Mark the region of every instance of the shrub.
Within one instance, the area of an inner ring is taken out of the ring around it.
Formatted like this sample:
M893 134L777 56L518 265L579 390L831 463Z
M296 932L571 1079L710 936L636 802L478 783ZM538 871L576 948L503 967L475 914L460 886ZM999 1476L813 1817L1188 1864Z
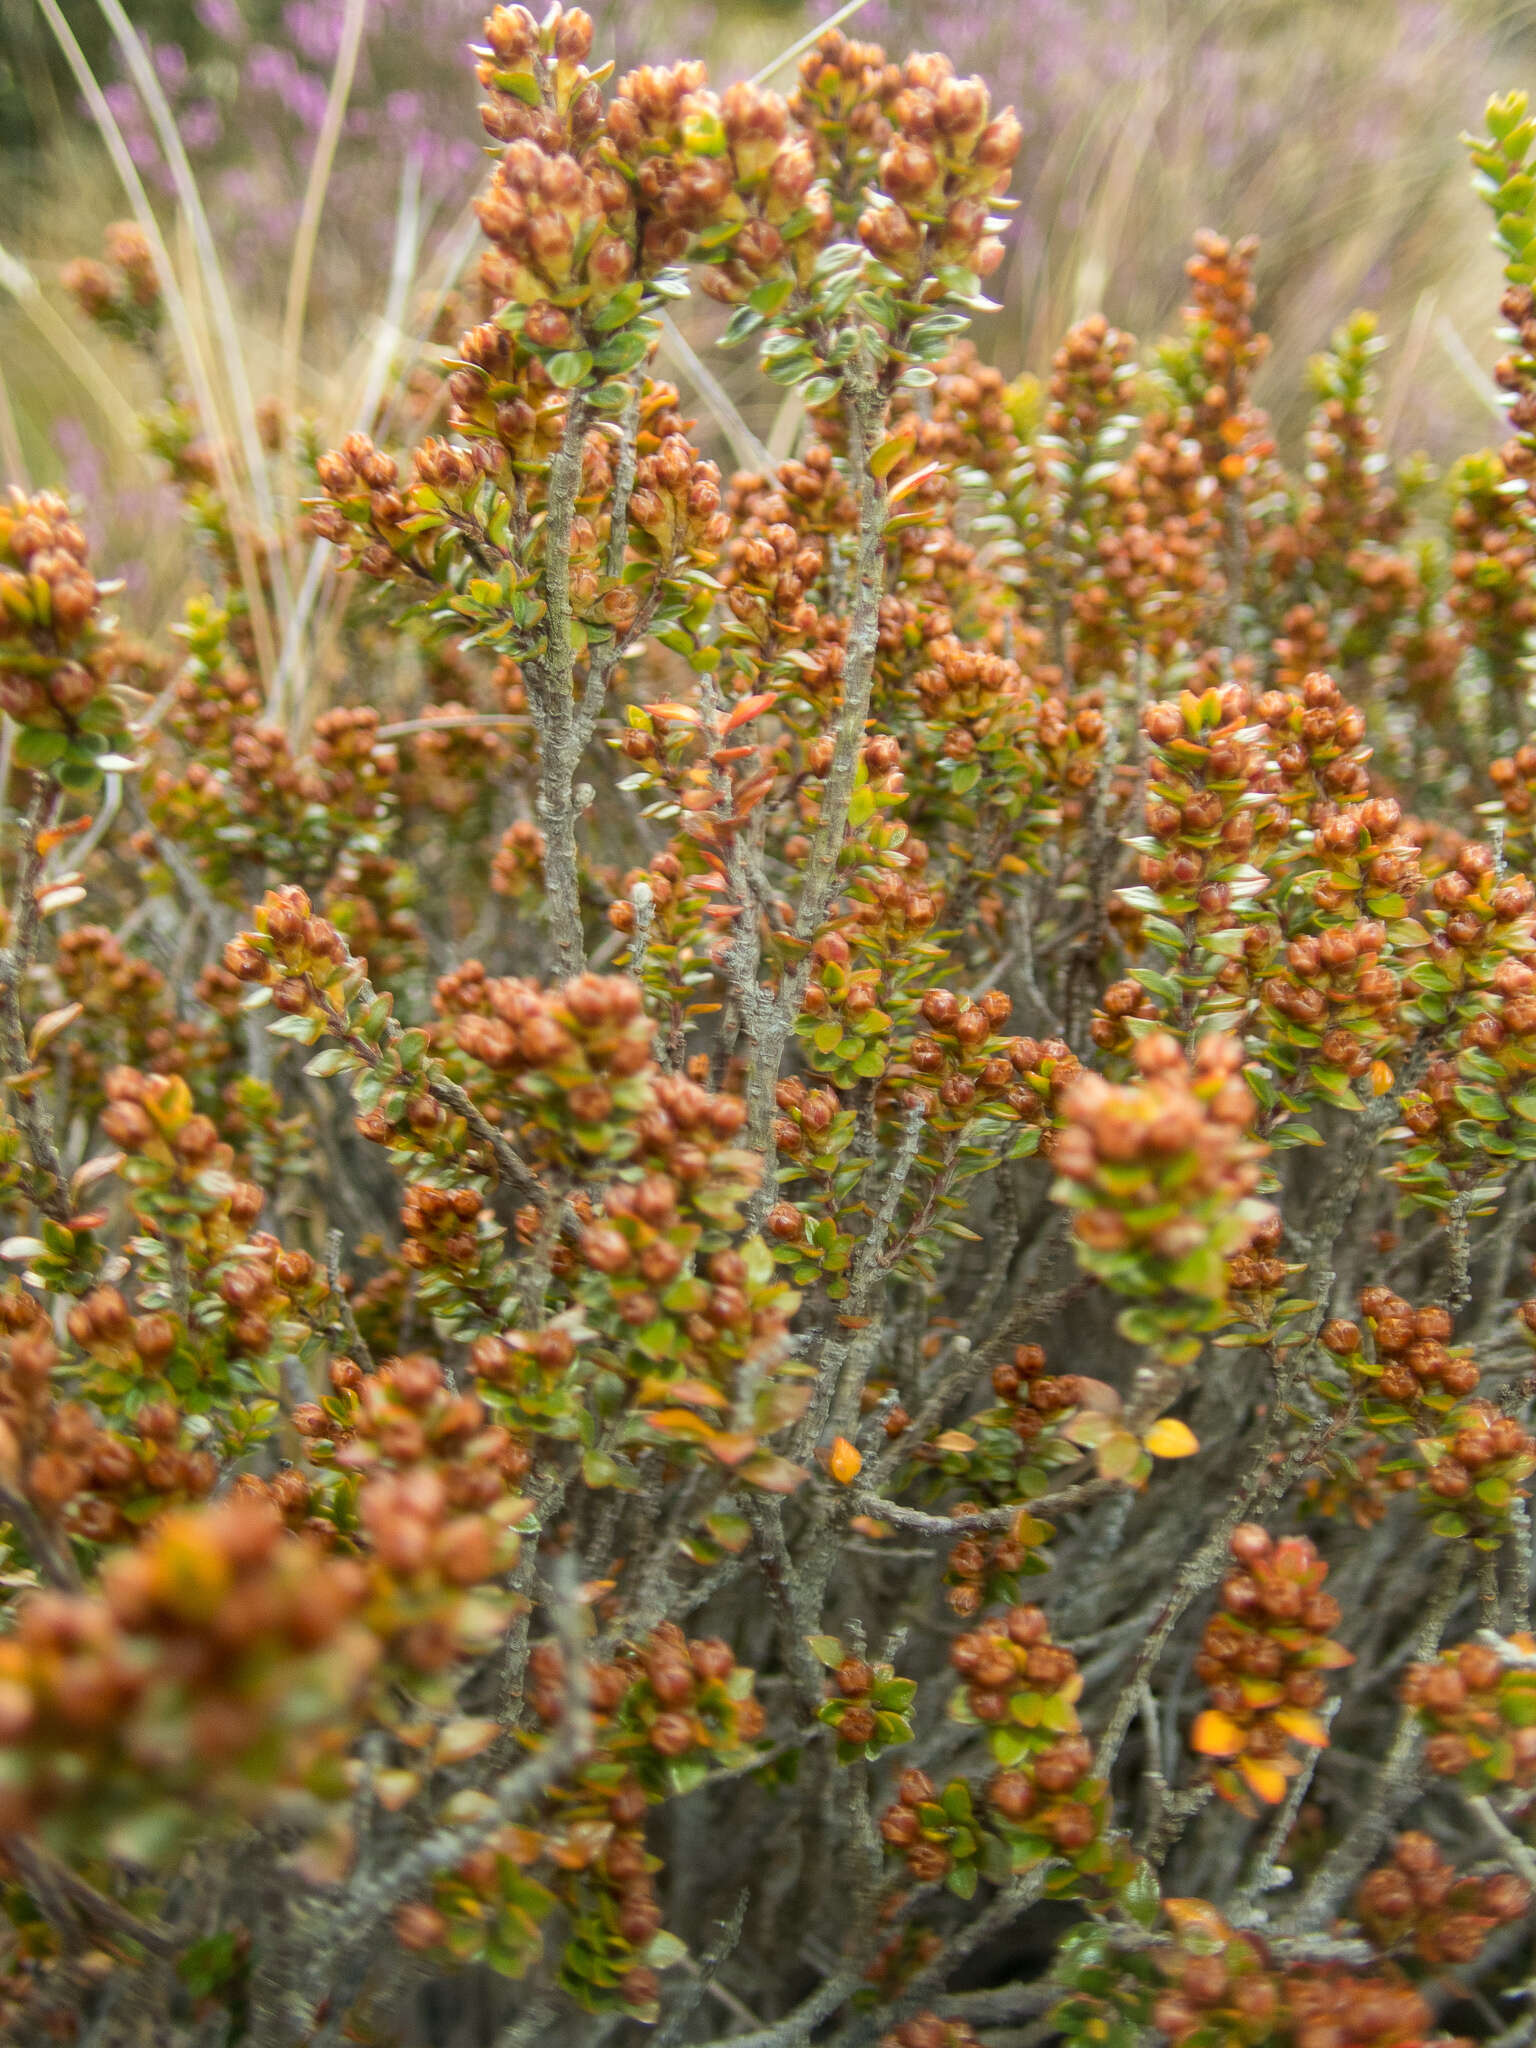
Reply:
M153 237L125 227L71 279L82 309L157 366L168 401L153 430L199 547L206 588L162 642L128 640L68 504L17 494L0 517L0 694L7 717L0 1336L0 1512L9 1531L0 1696L5 2038L94 2042L586 2041L655 2021L665 2042L961 2048L1041 2014L1028 2038L1384 2044L1502 2032L1496 1997L1527 1988L1536 1702L1530 1592L1529 1194L1536 1147L1536 893L1525 873L1536 743L1526 738L1536 451L1536 120L1498 100L1472 153L1506 259L1510 441L1435 482L1389 459L1371 412L1375 332L1357 315L1321 359L1305 466L1286 468L1252 393L1261 357L1251 243L1201 236L1180 333L1151 352L1095 316L1066 336L1043 383L1003 381L966 336L1002 254L1018 122L946 63L822 35L788 98L679 64L607 79L583 13L494 11L476 58L494 157L462 335L333 450L268 408L260 460L312 475L303 585L242 450L205 432ZM783 392L785 460L725 479L651 365L667 302L699 288ZM320 648L338 700L310 720L295 662Z

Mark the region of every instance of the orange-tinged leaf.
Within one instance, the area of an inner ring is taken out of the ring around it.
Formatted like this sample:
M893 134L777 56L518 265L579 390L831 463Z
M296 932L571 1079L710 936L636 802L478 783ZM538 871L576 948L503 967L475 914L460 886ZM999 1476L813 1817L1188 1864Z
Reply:
M1303 1667L1311 1669L1342 1669L1354 1663L1354 1654L1342 1645L1328 1638L1303 1652L1300 1660Z
M1190 1735L1191 1748L1198 1754L1217 1756L1236 1756L1242 1752L1246 1739L1245 1731L1229 1716L1215 1709L1207 1709L1197 1716Z
M940 466L937 461L931 461L900 480L889 493L889 503L895 505L918 489L928 478L938 472Z
M756 1452L759 1446L759 1439L750 1432L719 1432L710 1434L708 1445L709 1453L719 1462L729 1467L734 1467L742 1463Z
M892 1525L867 1516L859 1515L850 1518L849 1527L856 1532L874 1540L882 1540L890 1537L895 1533Z
M721 727L722 733L730 733L776 703L776 692L763 692L753 694L739 701Z
M698 1379L668 1380L651 1374L642 1380L637 1395L638 1404L645 1407L653 1402L674 1402L692 1406L722 1408L729 1405L727 1396L711 1383Z
M646 1419L652 1428L663 1432L692 1438L696 1440L708 1440L716 1433L705 1419L685 1408L671 1408L646 1414Z
M828 1469L832 1477L840 1484L851 1484L861 1471L863 1462L861 1455L852 1443L844 1437L839 1436L833 1443L828 1459Z
M1372 1094L1379 1097L1384 1094L1393 1086L1394 1080L1393 1070L1385 1061L1377 1060L1370 1065L1369 1077Z
M1198 1439L1185 1423L1173 1417L1164 1417L1154 1423L1148 1430L1143 1440L1145 1448L1154 1458L1177 1459L1192 1455L1200 1449Z
M752 1459L743 1469L742 1476L749 1483L763 1491L785 1494L791 1493L803 1483L809 1475L805 1468L775 1453L765 1452Z
M37 1060L49 1044L83 1014L83 1005L77 1001L48 1012L39 1017L33 1026L28 1043L29 1059Z
M496 1851L521 1869L535 1862L546 1852L547 1843L545 1838L533 1830L522 1826L514 1825L500 1831L491 1841Z
M1224 1941L1228 1938L1230 1930L1214 1907L1202 1898L1165 1898L1162 1903L1164 1914L1178 1931L1197 1931Z
M945 1451L960 1453L967 1453L976 1449L978 1441L959 1429L945 1431L933 1440L935 1447Z
M71 838L81 835L95 822L93 816L85 815L66 824L41 832L37 839L37 852L45 857Z
M1272 1717L1276 1725L1293 1738L1312 1747L1325 1748L1329 1746L1329 1732L1326 1723L1316 1714L1297 1706L1287 1706L1277 1710Z
M915 446L915 428L899 429L876 448L870 459L870 469L876 477L883 478L901 460L910 454Z
M1275 1764L1244 1755L1239 1758L1237 1767L1244 1781L1255 1795L1267 1805L1277 1805L1284 1799L1287 1785L1287 1775Z

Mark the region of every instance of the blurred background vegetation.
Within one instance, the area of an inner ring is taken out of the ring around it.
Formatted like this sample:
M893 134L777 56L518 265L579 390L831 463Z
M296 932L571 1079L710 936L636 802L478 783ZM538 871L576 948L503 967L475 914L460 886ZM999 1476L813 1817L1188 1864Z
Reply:
M347 429L378 382L381 361L398 368L475 246L469 201L483 165L467 49L484 9L476 0L129 0L113 24L114 0L0 0L0 467L19 480L66 485L86 500L106 561L122 563L131 618L162 618L186 563L136 419L154 394L127 352L85 331L57 286L65 261L97 250L103 225L131 210L103 129L159 214L194 316L208 318L214 358L238 345L256 396L290 387L323 434ZM1354 306L1375 307L1392 346L1383 361L1383 417L1394 452L1448 456L1502 437L1489 382L1498 275L1458 142L1495 88L1531 84L1536 73L1536 0L954 0L940 12L913 0L868 0L846 27L899 53L937 44L1018 108L1027 134L1014 191L1022 204L985 345L1008 374L1042 369L1065 326L1095 307L1150 341L1181 302L1183 257L1198 226L1261 236L1262 317L1276 341L1261 391L1292 454L1309 404L1305 361ZM592 0L600 39L623 66L704 54L717 83L766 68L831 9L769 0ZM694 406L735 431L727 460L775 433L749 366L697 368L685 340L669 368ZM318 222L298 363L284 367L281 336L308 191ZM236 315L220 329L216 291L186 200L193 179ZM712 333L710 308L695 305L681 324L699 351ZM94 117L82 76L101 87ZM185 169L165 139L173 122Z

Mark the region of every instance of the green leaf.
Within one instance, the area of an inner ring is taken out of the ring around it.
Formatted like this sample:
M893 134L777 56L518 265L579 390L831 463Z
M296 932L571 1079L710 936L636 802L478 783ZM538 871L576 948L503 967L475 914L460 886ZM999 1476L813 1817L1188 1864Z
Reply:
M608 373L622 373L637 367L645 358L651 346L651 335L640 328L630 328L616 334L598 349L593 359L597 367Z
M770 318L780 310L793 294L795 287L794 279L789 276L768 280L756 287L748 297L747 306L756 314Z
M969 1788L964 1779L954 1779L946 1785L940 1797L940 1803L947 1817L953 1822L967 1822L972 1818L973 1808Z
M1156 1922L1161 1906L1161 1894L1155 1873L1150 1863L1138 1857L1131 1876L1120 1890L1121 1902L1138 1925L1149 1930Z
M587 350L563 350L550 357L545 365L548 375L557 388L570 389L584 382L591 374L595 359Z
M645 1962L653 1968L662 1969L673 1967L685 1961L689 1953L686 1944L674 1934L662 1928L654 1934L643 1952Z
M303 1071L306 1075L316 1078L325 1078L354 1069L358 1064L358 1056L344 1048L327 1048L314 1056L305 1066Z
M13 748L13 760L17 766L35 769L44 769L61 759L67 751L68 741L65 733L24 725L17 733Z

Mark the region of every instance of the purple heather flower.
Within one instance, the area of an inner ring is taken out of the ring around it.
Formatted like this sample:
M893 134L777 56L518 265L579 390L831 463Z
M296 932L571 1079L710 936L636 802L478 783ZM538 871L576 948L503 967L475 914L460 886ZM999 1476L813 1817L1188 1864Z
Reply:
M197 14L204 26L216 37L225 42L243 41L246 33L246 26L236 0L197 0Z
M155 46L153 52L153 64L162 84L170 91L174 91L186 83L189 67L185 52L178 44L166 43Z

